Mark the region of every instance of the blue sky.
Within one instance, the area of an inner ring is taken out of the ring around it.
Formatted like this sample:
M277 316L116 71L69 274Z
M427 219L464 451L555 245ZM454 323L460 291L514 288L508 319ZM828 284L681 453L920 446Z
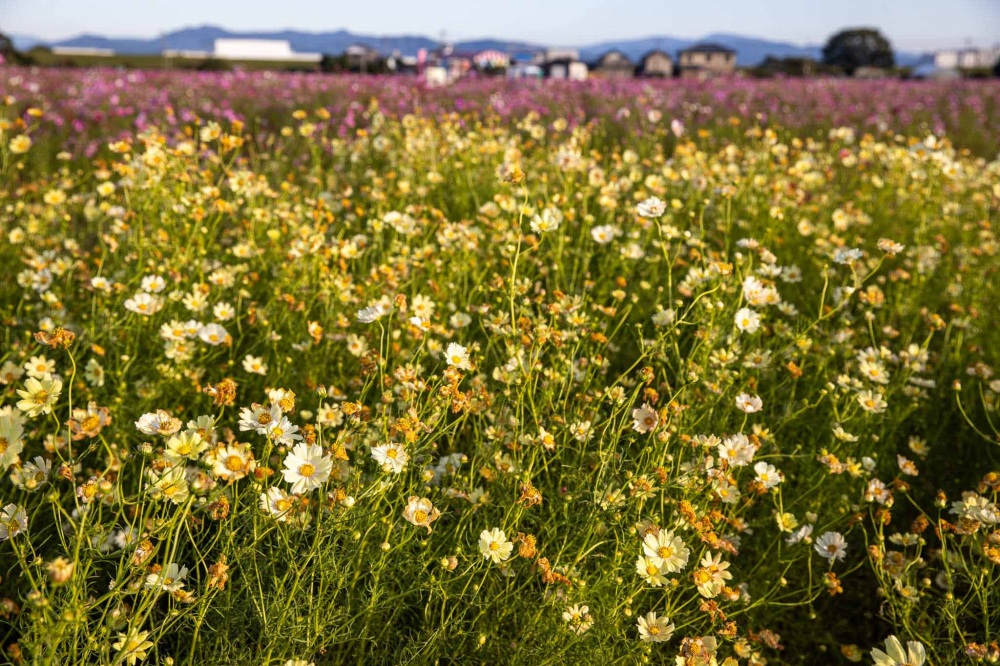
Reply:
M487 36L513 40L520 39L558 45L577 45L606 40L657 35L697 37L714 32L728 32L800 43L821 43L833 32L844 26L867 25L880 27L898 49L915 50L1000 43L1000 0L502 0L488 4L478 0L378 0L365 2L337 0L57 0L0 0L0 31L52 40L87 32L115 36L149 37L181 27L210 24L236 30L292 28L313 31L344 29L369 34L414 34L461 39Z

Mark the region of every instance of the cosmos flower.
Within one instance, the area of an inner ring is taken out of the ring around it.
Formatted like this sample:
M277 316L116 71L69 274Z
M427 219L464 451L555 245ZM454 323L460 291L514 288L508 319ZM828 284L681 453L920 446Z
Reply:
M659 218L666 212L666 204L658 198L654 196L643 201L637 205L637 212L641 217L648 218Z
M632 429L643 434L651 432L658 425L659 421L657 413L648 403L644 403L641 407L634 409L632 413L633 422Z
M184 583L188 570L186 566L180 566L175 563L171 563L158 572L147 575L144 584L146 588L172 592L177 591L184 587Z
M670 639L674 630L674 624L670 623L669 619L664 616L658 616L656 612L651 611L644 616L640 616L637 621L639 635L641 642L664 642Z
M505 533L498 528L491 528L493 529L481 531L479 542L479 549L481 554L487 559L496 564L500 564L510 558L513 548L513 544L507 540Z
M765 489L770 489L781 483L781 478L780 474L774 466L768 463L762 461L755 464L753 468L755 472L757 481L763 485Z
M435 508L429 499L416 496L411 496L408 500L403 512L403 517L409 522L419 527L426 527L428 532L431 532L431 523L435 521L441 514L439 510Z
M405 450L400 444L392 442L371 447L371 457L381 466L384 471L396 474L400 474L404 471L409 460L409 457Z
M25 389L17 391L17 395L22 398L16 405L18 409L28 417L33 417L51 413L53 407L58 400L63 386L62 381L58 379L38 379L31 377L25 381Z
M208 344L213 346L217 346L231 343L231 337L225 328L219 324L215 323L210 323L200 328L197 334L199 339Z
M762 399L758 396L745 393L740 393L736 399L736 406L742 411L749 413L754 413L760 411L763 406Z
M874 661L875 666L923 666L926 660L926 651L922 643L918 641L907 641L905 652L897 636L891 635L884 641L885 651L875 648L871 649L871 656Z
M656 534L648 534L644 537L642 546L644 556L654 561L668 573L676 573L684 569L688 562L690 552L682 539L669 530L662 529Z
M243 358L242 365L246 372L263 376L267 374L268 367L264 360L260 357L253 356L248 354Z
M356 315L359 322L365 324L372 323L389 314L392 310L391 306L385 304L380 302L358 310Z
M286 482L292 484L292 492L298 494L307 493L319 488L329 479L333 467L332 456L324 454L323 448L317 445L302 442L295 445L291 452L285 458L282 474Z
M467 371L472 369L468 351L464 346L453 342L448 345L445 355L448 365Z
M160 435L169 436L179 431L182 425L181 420L171 417L165 410L159 410L156 412L143 414L135 423L136 428L144 434L151 435Z
M139 292L124 302L124 307L130 311L143 316L151 316L160 310L164 304L161 298L145 292Z
M833 562L845 558L847 545L846 541L842 535L838 532L828 531L817 538L814 547L817 553L821 556Z
M27 521L27 515L25 507L11 503L3 507L2 511L0 511L0 541L10 539L19 534L26 533L28 524Z
M116 642L112 643L113 648L118 651L119 655L115 659L125 662L129 666L133 666L138 661L144 660L147 655L147 651L155 645L153 642L148 640L150 633L149 631L140 631L136 628L130 627L127 633L118 633Z
M742 308L735 314L735 323L738 330L747 333L754 333L758 331L760 327L761 319L760 315L756 312L748 308Z
M286 522L288 519L288 515L294 506L294 498L284 490L276 486L272 486L260 494L259 499L259 505L262 511L272 516L279 522Z
M590 629L594 623L589 607L586 605L575 604L568 607L562 614L562 618L568 625L571 631L578 635L581 635Z

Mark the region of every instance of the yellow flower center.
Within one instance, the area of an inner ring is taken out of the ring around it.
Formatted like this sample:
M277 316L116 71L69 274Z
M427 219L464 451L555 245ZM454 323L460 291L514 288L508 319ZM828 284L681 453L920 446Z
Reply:
M428 515L426 511L418 509L418 510L414 512L414 518L416 523L423 523L427 521Z
M233 472L242 470L243 466L243 461L240 456L235 455L231 455L226 458L225 466L228 470Z
M672 556L674 552L673 548L666 546L661 546L658 551L658 556L663 559L666 559Z
M280 498L275 503L275 507L278 511L282 513L288 511L292 507L292 503L290 499L286 498Z
M299 467L298 472L300 476L307 478L311 478L315 473L315 466L309 463L304 463Z
M499 543L495 541L494 541L489 544L489 550L495 552L499 550Z
M391 459L396 459L398 456L398 452L395 448L391 448L386 451L386 456Z
M659 572L658 568L655 566L651 564L650 564L646 566L646 571L649 576L653 576L658 574Z
M654 624L648 628L648 631L651 635L656 636L660 634L661 630L658 625Z
M263 412L257 415L257 422L262 425L270 423L271 419L270 413L266 412Z

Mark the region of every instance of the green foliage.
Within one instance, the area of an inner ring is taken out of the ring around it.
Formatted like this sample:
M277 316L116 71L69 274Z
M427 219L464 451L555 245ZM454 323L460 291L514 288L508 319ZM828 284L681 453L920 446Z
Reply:
M844 29L830 37L822 51L822 57L825 64L839 67L850 76L859 68L864 67L891 68L895 63L892 47L887 38L877 30L868 28Z
M295 111L271 134L249 135L241 123L160 127L105 142L93 160L23 168L33 151L59 152L53 147L5 134L0 157L0 261L12 268L0 287L0 465L1 646L8 660L39 664L568 663L801 664L853 662L892 635L923 645L932 664L962 663L960 653L991 655L1000 618L1000 434L997 330L1000 242L991 223L1000 202L1000 163L970 156L944 140L901 127L879 139L838 127L819 137L734 122L716 132L550 119L466 114L392 116L373 103L357 112L365 130L338 137L322 112Z

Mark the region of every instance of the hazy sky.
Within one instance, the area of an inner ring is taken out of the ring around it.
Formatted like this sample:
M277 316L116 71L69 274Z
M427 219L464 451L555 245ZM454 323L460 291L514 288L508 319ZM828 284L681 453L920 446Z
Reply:
M872 25L882 29L898 49L915 50L1000 43L1000 0L502 0L488 3L479 0L179 0L0 0L0 31L52 40L87 32L115 36L149 37L181 27L210 24L236 30L298 29L316 32L343 28L367 34L419 34L437 38L444 31L449 39L491 37L575 46L604 40L659 35L697 37L714 32L729 32L799 43L822 43L833 31L846 26Z

